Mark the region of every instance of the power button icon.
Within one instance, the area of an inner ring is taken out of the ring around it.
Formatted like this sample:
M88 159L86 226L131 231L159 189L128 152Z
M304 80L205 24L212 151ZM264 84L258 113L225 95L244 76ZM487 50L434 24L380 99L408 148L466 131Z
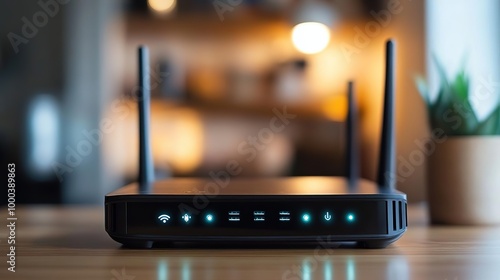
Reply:
M324 216L324 218L326 221L330 221L332 218L331 214L328 212L326 212Z

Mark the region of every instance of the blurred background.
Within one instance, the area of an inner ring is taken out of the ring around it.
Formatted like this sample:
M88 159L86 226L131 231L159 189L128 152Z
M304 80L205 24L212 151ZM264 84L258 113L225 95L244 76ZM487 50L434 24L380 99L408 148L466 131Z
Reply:
M473 68L500 75L500 4L496 1L352 0L222 0L206 1L184 0L42 0L38 1L0 1L0 157L2 165L16 163L17 200L24 203L102 203L105 194L136 179L138 151L137 113L134 97L137 91L137 46L146 45L150 48L152 93L152 135L156 178L191 176L208 177L210 173L225 169L228 162L235 159L243 166L241 176L345 175L344 140L347 80L356 81L360 125L361 175L374 180L377 165L384 76L384 43L389 36L397 41L397 98L396 109L398 169L402 175L397 187L408 194L410 202L425 200L425 162L412 159L412 152L419 149L418 140L428 135L425 106L413 81L416 75L428 75L431 87L436 75L430 67L431 54L438 54L450 72L464 62L455 58L467 56ZM270 120L285 107L287 113L297 115L278 132L269 133ZM475 53L473 42L478 42L487 49Z

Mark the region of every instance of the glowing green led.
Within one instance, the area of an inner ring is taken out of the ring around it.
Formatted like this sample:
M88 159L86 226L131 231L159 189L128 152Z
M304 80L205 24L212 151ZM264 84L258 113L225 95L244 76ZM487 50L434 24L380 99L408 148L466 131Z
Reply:
M348 213L346 216L346 220L349 222L354 222L355 220L355 215L351 213Z
M207 214L205 217L206 221L210 223L214 221L214 216L211 214Z
M308 223L310 220L310 215L306 213L302 215L302 218L303 222Z

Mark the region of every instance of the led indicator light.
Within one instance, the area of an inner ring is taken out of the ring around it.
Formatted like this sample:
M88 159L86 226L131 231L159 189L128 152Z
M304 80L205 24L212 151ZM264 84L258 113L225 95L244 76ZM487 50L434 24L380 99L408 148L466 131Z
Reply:
M254 221L265 221L265 211L255 211L253 212L254 214Z
M169 219L170 221L170 216L166 214L163 214L159 216L158 218L162 223L166 223Z
M324 218L326 221L330 221L332 219L332 215L328 212L326 212L324 216Z
M184 222L188 223L190 221L191 217L190 215L186 214L185 213L182 217L182 218L184 221Z
M291 220L290 217L290 212L288 211L280 211L279 214L280 218L279 216L279 221L286 222L287 222Z
M240 211L229 211L228 214L229 216L228 220L232 222L235 222L240 221Z
M214 216L211 214L207 214L206 217L206 221L208 222L212 222L214 220Z
M350 222L354 222L355 220L355 215L351 213L348 213L346 216L347 221Z
M310 215L306 213L307 214L303 214L302 217L303 222L308 223L310 220Z

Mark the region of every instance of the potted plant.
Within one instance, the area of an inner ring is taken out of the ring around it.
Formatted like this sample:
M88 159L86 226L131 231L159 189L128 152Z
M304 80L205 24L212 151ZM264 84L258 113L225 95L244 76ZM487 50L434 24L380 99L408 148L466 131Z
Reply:
M493 110L485 119L479 119L472 104L482 98L487 94L499 94L500 88L483 87L472 90L465 71L459 72L453 80L449 81L441 64L436 63L440 79L440 85L437 97L431 100L426 82L421 78L417 78L417 86L427 106L429 123L432 131L431 141L427 142L428 168L428 198L431 222L443 224L472 225L483 225L500 224L500 103Z

